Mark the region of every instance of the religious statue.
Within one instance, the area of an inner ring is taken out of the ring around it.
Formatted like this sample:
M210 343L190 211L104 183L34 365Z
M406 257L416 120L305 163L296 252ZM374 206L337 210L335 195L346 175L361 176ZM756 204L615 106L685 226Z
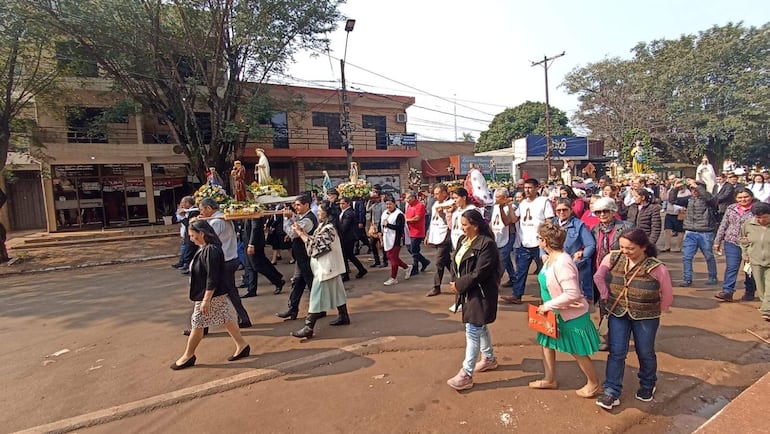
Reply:
M491 159L489 163L489 165L490 179L494 181L495 179L496 181L496 163L494 159Z
M245 170L240 160L234 161L234 166L231 172L231 183L233 196L236 201L246 201Z
M582 173L587 176L584 178L595 179L596 175L596 167L591 163L593 162L588 162L588 164L582 169Z
M645 150L640 139L635 139L635 146L631 149L632 169L633 174L639 174L646 173L647 169L647 158Z
M563 167L560 172L561 174L561 178L563 185L570 186L571 188L572 184L572 176L570 164L569 165L570 160L565 160L563 164Z
M327 195L327 191L330 191L333 187L332 182L328 173L325 169L323 172L322 172L324 176L322 184L322 189L325 199Z
M700 181L706 184L707 190L708 192L712 192L714 187L716 183L716 175L715 171L713 167L710 163L707 156L704 155L701 164L697 167L696 172L696 181Z
M218 173L215 167L209 167L209 170L207 176L207 183L210 185L222 186L224 185L223 181L221 177Z
M349 174L349 178L351 183L356 183L358 180L359 173L359 169L357 163L355 162L351 162L350 165Z
M494 204L494 196L493 192L489 190L485 179L481 171L472 163L469 166L470 170L467 174L464 184L464 188L467 190L470 200L478 206L490 206Z
M257 147L256 152L258 157L258 161L255 167L255 176L259 185L267 185L272 179L270 175L270 166L267 158L265 154L263 149Z

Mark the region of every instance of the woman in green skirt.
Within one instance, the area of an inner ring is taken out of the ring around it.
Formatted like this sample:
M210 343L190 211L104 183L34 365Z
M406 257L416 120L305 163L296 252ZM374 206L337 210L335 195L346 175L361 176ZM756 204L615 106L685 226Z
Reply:
M600 342L599 336L588 312L589 303L581 291L578 276L578 271L570 255L562 251L566 236L566 230L559 225L551 222L545 222L538 227L538 238L541 249L547 254L542 269L538 276L543 303L538 309L540 315L552 310L556 314L557 328L557 337L553 338L538 332L537 341L543 348L545 375L543 379L530 382L528 387L536 389L556 389L558 386L556 378L556 350L572 355L587 378L586 384L575 392L579 397L592 398L602 390L590 356L598 350Z

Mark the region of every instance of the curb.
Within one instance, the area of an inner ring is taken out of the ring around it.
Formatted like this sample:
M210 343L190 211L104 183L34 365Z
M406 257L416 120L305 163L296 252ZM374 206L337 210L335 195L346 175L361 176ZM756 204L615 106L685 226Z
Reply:
M359 343L286 362L280 363L271 367L252 370L226 378L147 398L119 405L89 413L18 431L16 434L64 433L83 428L87 428L158 409L189 401L197 398L211 395L238 388L247 385L280 377L302 369L336 361L344 360L356 356L360 356L372 347L394 341L395 337L390 336L377 338Z
M113 260L109 261L93 262L74 265L59 266L28 270L21 270L4 273L0 273L0 279L7 276L11 276L25 274L39 273L55 271L69 270L94 267L100 266L144 262L161 259L176 258L178 254L168 254L164 255L158 255L149 257L126 259Z
M152 234L140 234L102 237L98 237L89 239L69 240L57 240L53 239L47 240L35 240L35 242L11 246L7 247L12 250L28 250L43 249L53 247L73 246L87 244L92 244L114 242L137 240L152 238L161 238L165 237L178 236L178 233L154 233Z

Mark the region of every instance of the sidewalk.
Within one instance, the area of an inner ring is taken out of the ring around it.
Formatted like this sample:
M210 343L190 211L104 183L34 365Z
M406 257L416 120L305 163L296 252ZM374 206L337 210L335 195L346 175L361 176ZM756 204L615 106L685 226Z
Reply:
M737 432L749 434L754 433L767 433L770 429L766 426L767 422L764 418L764 410L767 403L767 398L770 394L770 373L768 373L734 399L721 410L694 432L694 434L717 434L731 432Z

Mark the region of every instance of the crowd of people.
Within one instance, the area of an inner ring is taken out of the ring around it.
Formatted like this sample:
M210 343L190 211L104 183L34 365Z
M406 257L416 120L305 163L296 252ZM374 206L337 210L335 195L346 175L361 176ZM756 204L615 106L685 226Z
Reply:
M284 251L290 252L294 267L287 309L275 315L288 321L299 317L301 296L309 289L310 297L304 327L290 334L307 340L317 333L317 321L333 308L339 312L331 327L351 324L344 283L350 279L352 263L358 280L369 274L359 257L366 247L373 267L389 268L389 276L381 285L391 286L425 271L433 263L435 271L428 297L441 294L443 286L456 295L452 311L461 312L466 334L466 354L459 373L446 382L456 391L472 388L474 373L498 368L488 325L496 320L498 304L521 304L533 262L539 286L539 314L556 313L557 336L538 334L537 341L543 348L544 377L529 384L532 389L557 389L556 351L571 354L586 377L586 384L575 392L579 397L596 398L596 405L608 410L620 404L623 374L631 335L640 366L637 400L652 401L656 386L655 339L661 316L673 303L672 279L665 264L658 258L657 244L663 244L662 252L679 251L683 255L681 288L694 284L693 261L698 250L704 256L708 273L707 285L718 285L715 254L725 254L726 269L718 299L731 303L740 271L745 275L745 292L741 301L753 301L759 294L761 318L770 322L770 234L770 173L756 174L748 185L741 184L734 173L719 174L710 190L702 180L637 176L619 184L606 176L588 185L544 185L535 179L523 179L511 186L493 190L494 204L480 203L463 187L451 189L439 182L428 192L409 191L399 197L382 193L376 185L368 198L342 197L332 188L321 201L308 191L278 213L236 224L224 220L215 203L205 200L196 206L191 196L181 200L179 212L182 242L179 261L174 266L190 276L190 299L195 303L186 351L171 367L176 370L195 365L195 348L210 326L224 325L237 346L229 361L248 356L250 349L237 331L252 324L239 298L257 295L257 274L263 274L274 286L274 294L281 294L287 281L274 265ZM609 351L603 385L590 358L599 350ZM244 270L246 294L239 297L234 277L240 264ZM600 335L590 314L596 305L608 330ZM431 247L435 254L433 262L423 256L424 247ZM411 264L401 259L402 245L411 253ZM272 261L265 252L268 245L272 247Z

